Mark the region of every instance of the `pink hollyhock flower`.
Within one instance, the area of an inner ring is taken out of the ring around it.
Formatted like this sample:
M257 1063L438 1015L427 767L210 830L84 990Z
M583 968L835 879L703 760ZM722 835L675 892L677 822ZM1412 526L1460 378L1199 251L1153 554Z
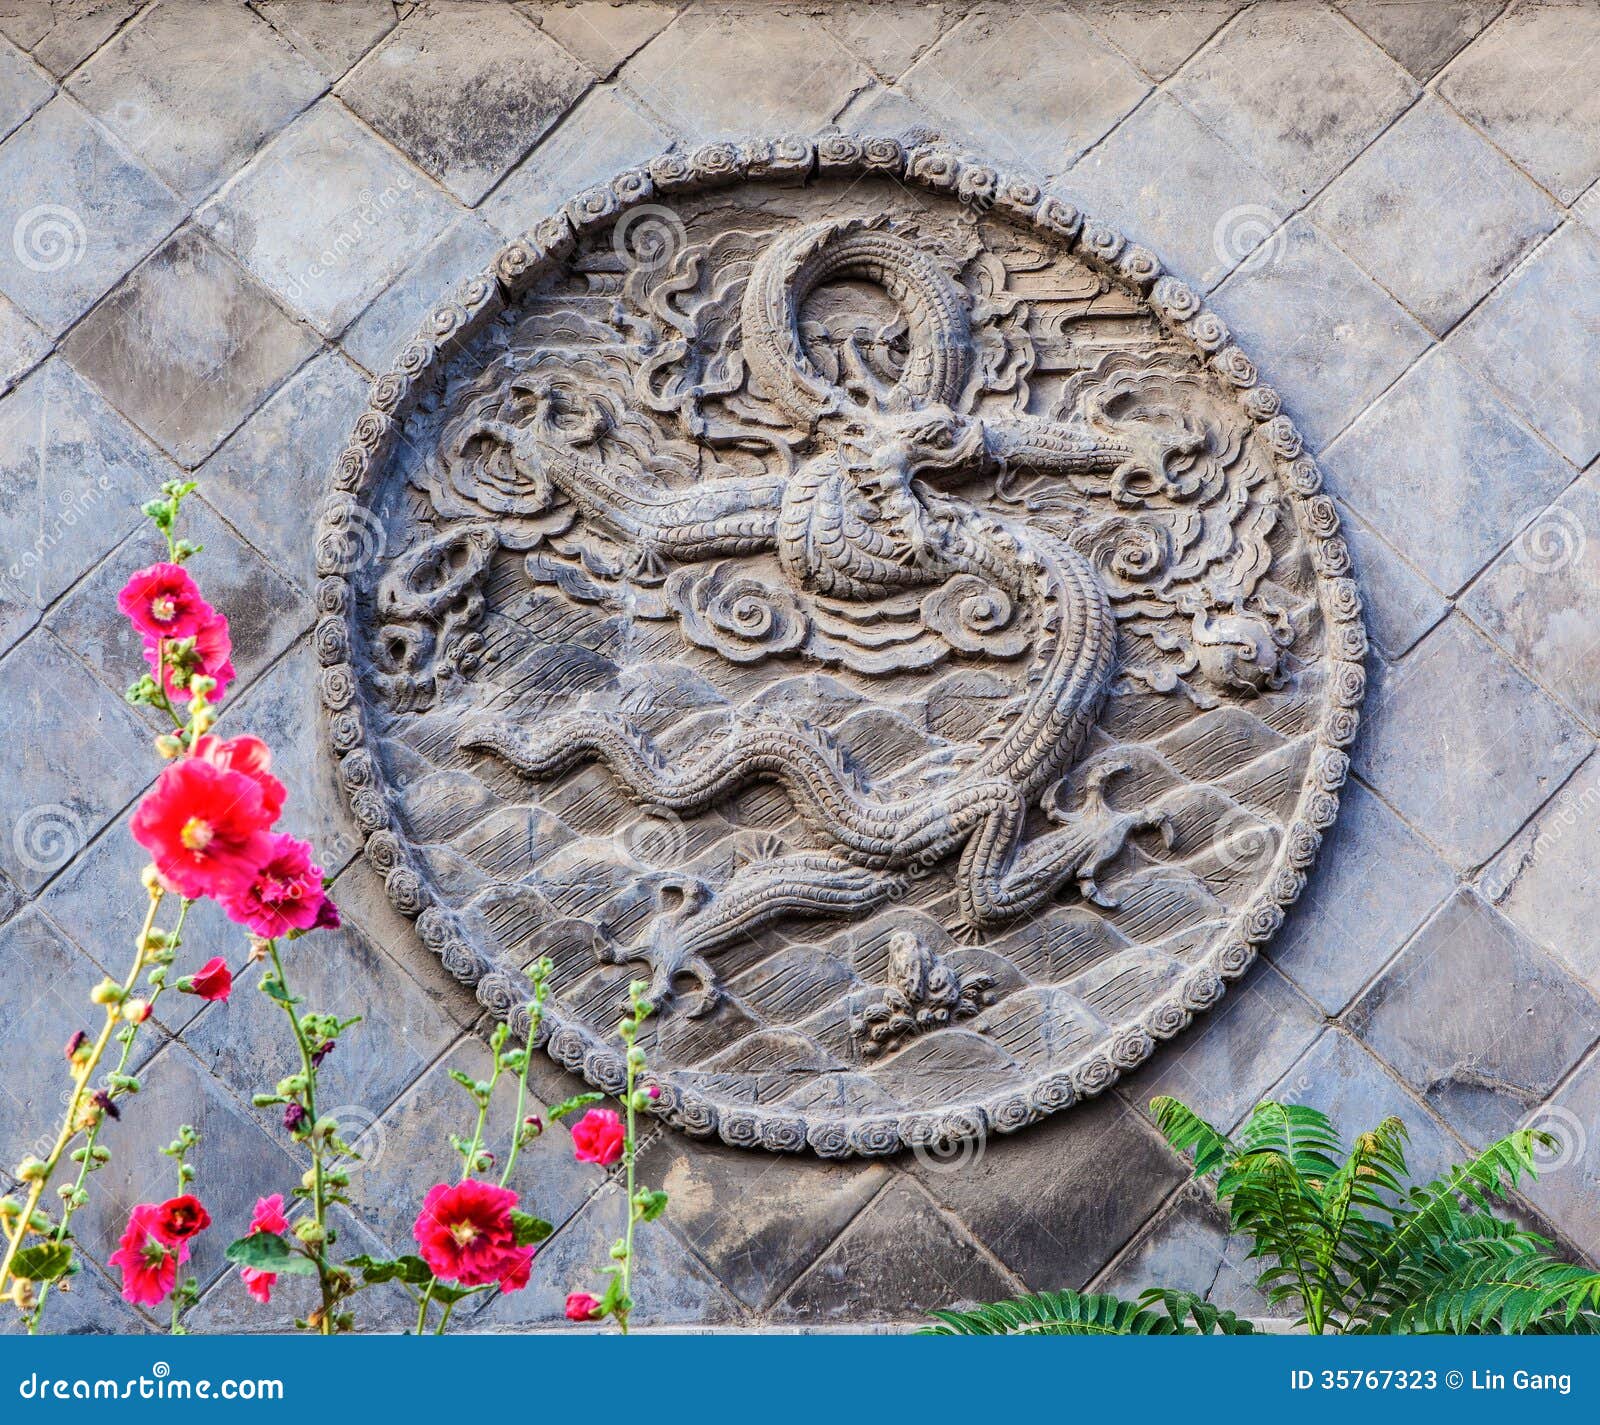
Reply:
M148 633L143 637L144 655L153 675L160 681L169 698L177 700L187 697L190 677L199 674L216 679L217 686L212 695L212 701L219 699L237 675L231 660L231 637L226 616L213 612L188 636L194 639L193 649L179 653L168 639L164 659L161 639Z
M590 1294L583 1292L573 1292L567 1296L565 1304L565 1314L567 1319L577 1322L586 1322L596 1319L600 1312L600 1301Z
M535 1254L535 1248L531 1246L515 1249L508 1259L508 1265L502 1268L499 1285L502 1292L510 1293L522 1290L528 1285L531 1274L531 1267Z
M187 1240L168 1241L160 1234L162 1208L155 1204L139 1204L132 1209L128 1224L119 1242L119 1249L108 1258L109 1264L121 1270L123 1283L122 1296L134 1305L158 1305L170 1295L176 1286L178 1267L187 1261L189 1253Z
M469 1178L455 1184L438 1184L429 1190L413 1228L423 1258L436 1277L470 1287L496 1282L517 1265L514 1259L524 1251L515 1244L515 1231L509 1215L519 1200L513 1191Z
M624 1151L625 1129L616 1111L591 1108L571 1130L576 1160L608 1166L618 1161Z
M189 757L168 766L134 812L130 825L134 839L150 853L162 880L185 897L219 896L248 885L271 847L265 830L271 822L257 781L241 772L221 768L203 758Z
M212 1221L210 1215L198 1198L190 1193L166 1201L159 1206L159 1219L155 1229L162 1240L172 1243L185 1241L203 1231Z
M281 1193L257 1199L247 1236L259 1233L280 1234L288 1229L289 1223L283 1211L283 1198ZM248 1294L265 1305L270 1305L272 1290L277 1280L277 1274L264 1269L244 1267L240 1271L240 1276Z
M182 978L179 983L179 989L208 1001L227 1002L233 986L231 971L222 957L214 957L203 964L194 975Z
M284 833L273 833L252 879L220 896L229 917L263 938L280 938L292 930L309 930L326 922L323 870L312 861L312 846ZM332 923L337 924L336 911Z
M263 814L267 816L269 826L276 822L286 801L286 790L281 782L270 774L271 751L261 739L248 735L227 739L209 733L195 741L192 755L226 771L237 772L255 781L262 794Z
M203 623L214 616L214 610L205 602L191 576L178 564L162 562L136 572L117 596L118 607L141 633L152 638L182 639L196 634Z

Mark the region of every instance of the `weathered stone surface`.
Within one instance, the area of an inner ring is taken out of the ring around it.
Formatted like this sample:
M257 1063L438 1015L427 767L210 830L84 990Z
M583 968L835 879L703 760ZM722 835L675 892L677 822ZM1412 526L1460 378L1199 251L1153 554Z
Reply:
M1487 861L1589 752L1590 743L1577 723L1516 670L1459 616L1452 616L1426 637L1401 666L1383 670L1368 694L1369 725L1354 754L1356 770L1459 869Z
M1061 173L1083 152L1106 134L1149 90L1148 82L1074 14L1059 6L1040 6L1021 11L978 12L951 29L901 78L904 89L954 136L963 137L996 162L1052 175Z
M1020 1285L995 1264L918 1186L898 1177L855 1219L779 1303L773 1314L777 1320L815 1324L904 1319L918 1315L931 1302L946 1303L990 1301L1016 1295Z
M1415 85L1375 46L1338 15L1318 5L1293 4L1250 7L1173 78L1169 89L1224 140L1269 176L1284 195L1300 203L1312 197L1403 110L1416 94Z
M90 1258L85 1264L84 1270L69 1280L64 1290L59 1284L52 1292L48 1307L49 1335L137 1335L149 1332L153 1329L147 1318L122 1300L117 1287L106 1277L104 1269ZM8 1312L0 1320L0 1334L21 1334L24 1329L18 1313Z
M1192 0L1180 6L1159 0L1093 0L1080 11L1092 27L1154 80L1165 80L1240 8L1240 0Z
M1440 910L1351 1012L1350 1025L1471 1143L1478 1146L1509 1131L1553 1089L1600 1034L1600 1003L1556 962L1525 940L1507 920L1470 891L1462 891Z
M1600 99L1583 63L1574 61L1600 43L1600 13L1587 5L1543 4L1514 7L1485 32L1439 81L1439 92L1562 202L1571 204L1600 173Z
M139 7L138 0L0 0L0 32L31 54L33 59L57 77L67 74L110 37Z
M1208 291L1277 231L1290 210L1264 176L1226 148L1192 112L1164 93L1153 95L1071 169L1060 184L1096 216L1117 224L1132 237L1157 249L1184 279Z
M89 386L63 362L54 359L32 373L0 403L0 538L6 551L3 586L8 599L41 609L58 598L81 572L134 527L139 501L177 472Z
M548 130L592 81L568 53L510 8L434 4L420 6L342 82L339 92L346 103L467 204L476 204L510 167ZM473 76L471 84L461 83L466 72Z
M322 77L247 6L192 0L162 0L119 33L67 81L67 89L177 192L193 202L214 188L272 134L313 101L326 85ZM251 82L241 86L236 75L248 71Z
M1216 306L1241 343L1258 353L1263 375L1282 392L1287 408L1304 427L1314 448L1325 446L1392 383L1428 345L1428 333L1308 222L1294 219L1269 241L1257 248L1216 291Z
M1600 237L1581 224L1568 224L1550 239L1471 314L1451 338L1450 346L1501 386L1528 423L1581 469L1600 451L1600 392L1586 374L1600 358Z
M935 1150L913 1155L906 1165L936 1199L955 1213L976 1238L1032 1290L1084 1286L1104 1259L1117 1250L1187 1176L1186 1169L1146 1120L1110 1094L1075 1111L1020 1135L993 1135L945 1152ZM957 1267L948 1251L936 1251L932 1268L950 1273ZM1107 1190L1106 1165L1116 1164L1117 1187Z
M1448 612L1450 605L1436 588L1350 509L1340 505L1341 529L1361 578L1368 634L1379 651L1390 660L1401 658Z
M1292 911L1268 953L1273 963L1315 1000L1329 1017L1338 1014L1387 962L1454 888L1456 881L1442 861L1377 798L1356 782L1347 785L1340 821L1325 843L1323 863L1311 888Z
M44 358L50 348L49 340L10 301L0 298L0 396L10 390L23 375Z
M256 0L254 7L284 39L294 46L326 79L336 80L395 26L397 18L393 0L339 0L335 5L322 0Z
M183 466L197 465L292 371L315 351L315 336L288 318L256 283L200 232L186 227L140 267L69 336L62 349L68 361Z
M693 1250L746 1305L760 1310L771 1305L883 1187L891 1174L881 1164L823 1163L809 1157L759 1157L717 1144L693 1143L673 1133L659 1133L639 1162L642 1180L669 1193L673 1223Z
M316 582L315 552L301 524L281 517L286 509L310 510L316 504L350 427L364 404L367 381L337 353L318 356L297 371L207 460L198 475L207 497L270 562L276 572L309 594Z
M451 222L456 210L444 196L336 104L325 100L295 122L219 193L197 218L258 277L327 335L336 335Z
M0 41L0 140L9 134L54 94L54 86L27 59L9 46Z
M1248 1246L1243 1238L1229 1239L1227 1213L1216 1204L1205 1187L1196 1186L1185 1189L1114 1262L1108 1272L1091 1284L1094 1291L1108 1291L1130 1299L1151 1287L1168 1287L1195 1292L1221 1308L1249 1316L1269 1316L1274 1314L1267 1300L1256 1290L1253 1277L1262 1264L1247 1261Z
M1531 246L1555 227L1561 215L1545 194L1452 111L1432 96L1425 96L1357 158L1310 207L1312 220L1438 336L1446 333Z
M1342 0L1341 9L1362 29L1420 81L1425 83L1501 12L1500 0L1430 0L1420 4L1413 0Z
M848 51L862 59L882 80L893 82L965 13L966 7L955 3L926 3L922 0L881 0L869 8L844 5L820 12L819 19Z
M0 145L0 231L10 239L0 244L0 290L50 334L59 335L167 233L181 217L182 205L163 185L113 147L70 99L58 96Z
M1566 702L1591 729L1600 728L1600 649L1593 636L1600 609L1600 589L1596 582L1600 561L1600 478L1593 468L1546 509L1531 518L1463 600L1463 608L1516 663Z
M1429 353L1359 417L1326 452L1325 465L1331 487L1447 594L1455 594L1503 548L1519 528L1551 502L1575 478L1573 469L1508 411L1493 390L1443 347Z
M1600 1062L1592 1058L1579 1069L1546 1106L1529 1113L1523 1124L1554 1137L1555 1144L1542 1146L1537 1153L1539 1180L1524 1184L1523 1194L1558 1226L1564 1235L1590 1260L1600 1255L1600 1223L1593 1208L1600 1191L1600 1138L1594 1126L1600 1122Z
M590 66L601 79L606 78L672 21L680 7L651 0L633 0L623 5L611 0L579 0L575 3L541 1L521 6L524 13L567 50Z
M1571 779L1539 811L1483 871L1478 890L1529 937L1556 955L1592 990L1600 992L1600 946L1594 934L1594 907L1600 895L1600 830L1595 817L1600 805L1600 759L1591 756Z

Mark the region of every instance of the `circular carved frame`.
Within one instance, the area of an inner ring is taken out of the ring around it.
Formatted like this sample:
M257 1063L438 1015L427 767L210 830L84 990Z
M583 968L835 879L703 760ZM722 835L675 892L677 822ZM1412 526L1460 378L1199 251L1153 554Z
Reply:
M825 1115L721 1103L662 1074L656 1113L691 1134L780 1151L812 1150L823 1156L878 1155L1016 1129L1104 1090L1222 997L1227 981L1241 977L1303 889L1324 834L1334 822L1364 690L1366 641L1359 594L1334 505L1321 491L1321 474L1272 389L1259 383L1254 365L1196 293L1163 271L1156 256L1026 179L1008 175L933 144L905 146L893 139L835 135L705 145L686 153L668 153L579 194L497 255L491 269L462 283L451 301L434 310L388 372L373 382L368 403L332 472L317 534L317 647L331 744L369 862L383 877L391 903L416 922L421 939L487 1008L526 1036L526 981L516 964L500 963L464 937L451 909L435 899L399 825L394 791L372 747L352 648L360 647L349 571L363 535L363 501L382 479L404 416L437 374L437 367L572 255L581 234L613 225L624 211L664 196L758 181L875 175L982 206L1016 224L1035 227L1143 306L1178 343L1229 387L1273 455L1282 495L1310 555L1324 627L1325 694L1297 805L1258 890L1182 979L1069 1066L979 1101L903 1112ZM553 998L536 1038L557 1062L611 1093L625 1084L624 1058L588 1026L564 1016Z

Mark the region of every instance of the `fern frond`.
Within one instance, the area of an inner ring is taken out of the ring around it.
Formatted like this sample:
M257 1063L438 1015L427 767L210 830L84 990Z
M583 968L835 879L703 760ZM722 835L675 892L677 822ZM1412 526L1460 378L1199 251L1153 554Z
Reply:
M1223 1335L1256 1334L1252 1322L1237 1316L1234 1312L1218 1308L1195 1293L1167 1288L1152 1288L1140 1294L1139 1302L1146 1308L1162 1307L1178 1329L1176 1334Z
M1220 1165L1236 1156L1236 1150L1227 1137L1178 1100L1167 1096L1157 1096L1149 1105L1157 1127L1173 1149L1179 1153L1192 1152L1194 1156L1194 1175L1202 1178Z
M924 1328L917 1334L949 1336L1051 1335L1109 1336L1198 1334L1195 1327L1187 1325L1181 1308L1170 1306L1163 1312L1146 1309L1135 1303L1106 1294L1082 1294L1070 1291L1039 1293L965 1310L942 1310L931 1313L938 1324ZM1222 1333L1221 1319L1227 1316L1232 1324L1249 1327L1230 1314L1218 1312L1212 1326ZM1245 1334L1239 1331L1224 1334Z
M1579 1317L1600 1311L1600 1272L1555 1260L1541 1253L1525 1253L1472 1262L1438 1282L1428 1294L1412 1302L1391 1317L1386 1327L1389 1331L1467 1334L1522 1334L1538 1323L1546 1330L1564 1330Z

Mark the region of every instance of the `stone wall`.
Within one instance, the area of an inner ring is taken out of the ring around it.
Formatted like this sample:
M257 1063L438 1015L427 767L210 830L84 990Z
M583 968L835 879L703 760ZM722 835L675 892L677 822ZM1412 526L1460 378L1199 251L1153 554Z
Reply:
M335 868L346 929L296 948L298 982L315 1004L366 1019L326 1067L327 1095L366 1150L348 1240L376 1253L400 1248L462 1104L444 1070L483 1063L481 1009L430 957L363 860L317 723L310 527L323 480L372 379L453 284L576 188L677 143L733 134L842 128L939 134L998 163L1027 169L1152 248L1221 312L1284 398L1327 473L1357 558L1375 650L1354 779L1306 900L1229 1000L1111 1092L1024 1132L951 1155L831 1163L709 1146L657 1129L643 1166L673 1197L667 1224L645 1233L639 1315L653 1324L786 1327L904 1321L941 1302L1050 1287L1184 1285L1259 1311L1244 1265L1143 1114L1152 1093L1175 1093L1224 1125L1268 1094L1332 1108L1350 1131L1398 1112L1425 1169L1531 1120L1563 1144L1522 1207L1580 1255L1598 1254L1600 959L1587 921L1599 848L1595 634L1600 605L1600 396L1591 375L1600 353L1600 121L1592 78L1600 7L1496 0L1005 4L522 4L0 0L0 682L0 1136L13 1160L59 1109L59 1045L82 1021L85 992L128 943L138 864L123 821L153 772L144 719L119 700L137 659L111 597L157 550L137 503L181 468L203 483L196 520L208 593L233 616L239 683L223 725L269 737L292 790L295 821ZM249 1094L285 1070L269 1007L244 983L229 1005L170 1004L82 1235L102 1256L128 1204L162 1191L168 1165L154 1150L183 1119L201 1128L200 1185L225 1224L301 1171ZM558 1228L527 1289L479 1312L476 1330L552 1324L618 1229L621 1194L604 1170L574 1164L557 1129L528 1162L529 1195ZM73 1329L150 1330L96 1266L81 1277L54 1322ZM261 1327L211 1243L196 1254L206 1290L194 1329ZM235 943L217 919L197 915L188 942L206 955ZM577 1084L542 1062L538 1093L552 1102ZM400 1327L399 1297L371 1318Z

